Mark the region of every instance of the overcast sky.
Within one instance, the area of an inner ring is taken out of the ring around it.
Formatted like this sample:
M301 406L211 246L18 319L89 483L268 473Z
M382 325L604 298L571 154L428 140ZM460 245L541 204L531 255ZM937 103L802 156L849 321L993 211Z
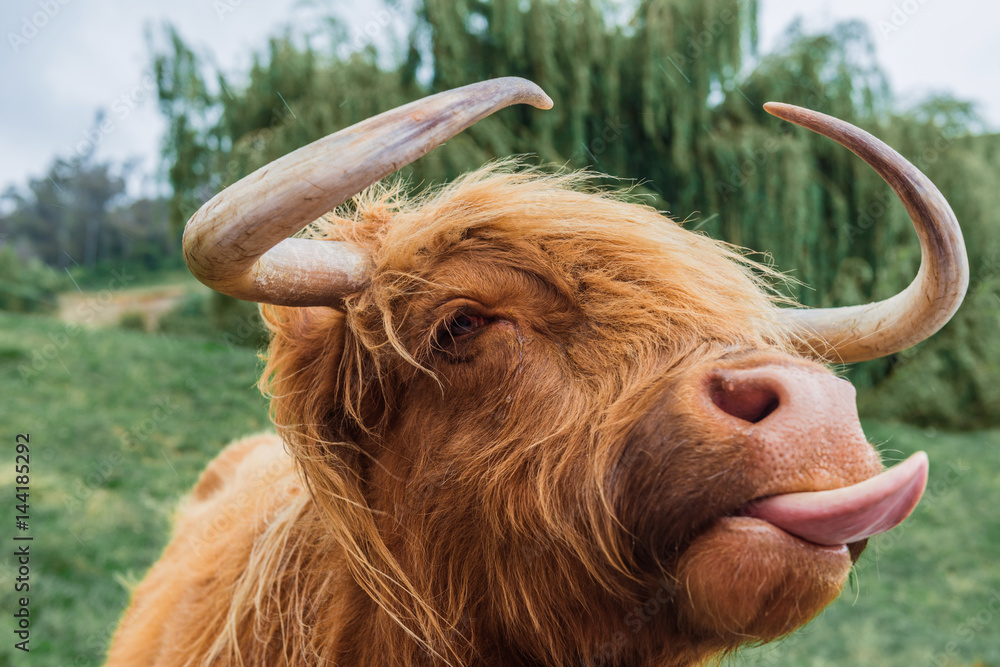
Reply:
M120 160L133 155L142 159L142 168L149 173L157 167L157 151L163 124L155 109L144 28L167 20L175 24L188 42L213 53L223 69L232 73L246 68L251 52L285 22L308 25L317 14L317 0L306 6L299 0L128 0L4 0L0 7L0 23L5 41L0 47L0 88L4 93L0 111L0 188L43 174L55 154L68 156L86 141L98 108L107 109L109 122L98 139L98 157ZM1000 130L1000 3L963 0L761 0L761 48L767 52L794 17L802 16L809 30L821 29L843 19L857 18L871 25L879 61L889 74L894 91L914 100L932 91L943 91L978 102L991 128ZM364 28L385 20L377 1L318 0L324 6L350 21L353 42L364 39Z

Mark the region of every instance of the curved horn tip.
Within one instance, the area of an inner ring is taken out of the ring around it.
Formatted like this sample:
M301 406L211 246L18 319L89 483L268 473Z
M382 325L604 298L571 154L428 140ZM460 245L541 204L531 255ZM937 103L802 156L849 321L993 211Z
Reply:
M553 106L553 100L546 94L542 88L533 82L525 78L511 76L513 77L503 77L497 80L497 82L515 89L522 97L522 102L543 110L551 109Z
M945 325L961 304L968 280L968 262L961 230L948 203L929 179L898 153L876 137L846 121L815 111L788 104L769 102L763 106L768 113L832 139L853 152L877 172L890 186L905 207L919 238L922 256L921 267L915 279L901 292L885 300L858 306L810 310L794 309L788 315L797 321L807 349L826 359L843 363L873 359L902 351L931 336Z
M799 106L778 102L767 102L762 106L766 112L774 116L787 121L794 122L791 118L797 113L808 112L810 111Z
M533 107L543 110L547 110L552 108L554 104L552 100L549 96L539 89L540 96L531 103Z

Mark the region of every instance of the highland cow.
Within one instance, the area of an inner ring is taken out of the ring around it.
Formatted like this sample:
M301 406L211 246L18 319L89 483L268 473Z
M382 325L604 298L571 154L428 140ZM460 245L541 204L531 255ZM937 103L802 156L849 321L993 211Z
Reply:
M920 237L924 261L911 287L887 301L829 311L785 307L770 288L768 272L728 246L682 228L652 208L600 190L586 174L542 173L507 163L489 166L412 200L395 187L368 187L489 113L516 102L547 109L552 102L529 81L501 78L429 97L329 136L259 170L210 200L191 220L184 235L188 264L201 281L229 295L261 302L272 336L261 388L269 395L278 436L258 436L230 446L205 471L180 515L172 542L135 593L110 652L110 665L688 665L748 643L774 640L806 623L838 595L869 537L899 524L914 507L926 483L927 458L920 453L886 472L858 423L853 388L824 365L892 354L932 334L952 316L966 291L967 267L961 234L947 203L925 177L880 141L841 121L795 107L768 104L769 112L838 140L878 170L905 203Z

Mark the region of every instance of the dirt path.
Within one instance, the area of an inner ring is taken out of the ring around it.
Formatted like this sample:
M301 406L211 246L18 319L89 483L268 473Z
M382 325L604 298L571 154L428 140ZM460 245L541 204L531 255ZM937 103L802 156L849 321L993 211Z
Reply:
M117 326L124 315L136 313L142 316L146 331L154 331L161 317L187 296L198 289L198 285L188 284L178 284L128 289L115 291L105 290L98 292L67 292L59 295L58 304L58 317L64 321L96 327Z

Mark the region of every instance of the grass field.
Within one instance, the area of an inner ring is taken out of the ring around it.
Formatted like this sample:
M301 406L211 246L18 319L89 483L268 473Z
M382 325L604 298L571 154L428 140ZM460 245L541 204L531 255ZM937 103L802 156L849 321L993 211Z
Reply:
M267 428L266 409L254 386L259 364L252 351L202 340L171 338L115 329L87 330L50 319L0 313L0 421L5 452L0 458L0 497L7 503L0 522L0 614L4 619L0 664L51 666L100 664L109 638L127 601L127 584L137 581L164 546L173 507L209 459L234 437ZM870 422L865 429L894 462L921 448L929 453L932 463L930 489L913 517L895 531L873 541L857 570L851 588L820 618L782 643L750 650L727 661L730 665L773 665L1000 666L1000 430L955 434ZM13 535L32 535L30 584L31 654L13 649L12 615L16 610ZM29 531L15 530L14 443L17 433L30 433L31 455Z

